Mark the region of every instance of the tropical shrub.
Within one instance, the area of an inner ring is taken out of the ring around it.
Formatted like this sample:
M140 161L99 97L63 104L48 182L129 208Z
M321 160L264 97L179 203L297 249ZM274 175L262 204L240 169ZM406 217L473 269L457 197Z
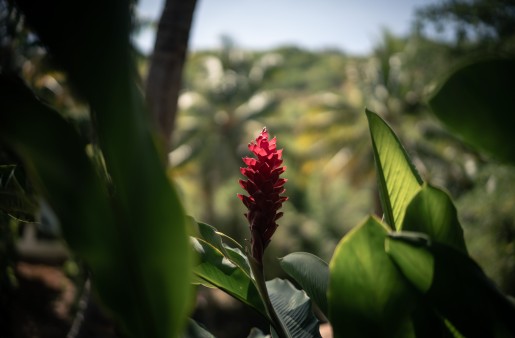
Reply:
M264 284L261 260L262 252L277 224L277 208L286 198L280 198L283 183L276 174L272 179L266 179L277 167L281 173L280 158L275 151L275 137L272 151L264 150L253 143L248 147L258 156L258 160L245 158L244 162L255 169L241 169L248 180L241 183L252 197L240 196L250 211L246 214L249 221L252 241L250 251L247 256L242 253L242 247L209 225L199 223L194 243L201 262L193 268L199 284L209 287L217 287L256 309L271 321L273 337L319 337L317 320L313 315L310 304L317 307L331 323L336 337L470 337L511 337L515 332L513 322L515 307L492 283L477 264L469 257L455 206L446 192L423 181L410 161L409 157L391 128L375 113L366 111L377 168L384 219L369 217L341 239L329 264L314 255L303 252L291 253L279 261L286 273L303 288L299 291L286 281L275 279ZM264 132L256 139L257 145L263 142ZM258 161L262 158L271 160L272 165ZM267 210L256 209L256 205L262 206L268 204ZM264 175L257 168L264 168Z
M513 303L497 289L480 268L469 256L455 206L447 193L422 179L394 132L376 113L366 110L376 168L383 218L368 217L342 238L328 263L310 253L296 252L281 258L281 267L302 289L283 279L265 280L264 251L269 244L281 216L280 207L286 202L281 151L265 129L249 146L256 158L244 158L242 187L249 195L238 195L246 207L251 237L249 249L211 226L187 217L177 193L167 177L165 169L136 79L130 44L130 5L123 1L104 3L100 12L97 3L84 3L78 16L73 3L53 2L54 8L19 0L18 5L33 28L90 107L93 136L86 141L59 112L39 100L20 78L2 70L0 77L0 141L21 164L0 167L0 186L7 194L2 195L1 233L10 236L8 216L33 212L32 188L55 212L68 247L89 267L94 294L115 318L126 335L136 337L210 337L209 333L195 322L186 320L192 308L193 284L218 288L253 308L270 322L272 337L320 337L318 313L332 324L336 337L509 337L515 335L515 309ZM515 159L509 136L513 122L513 101L509 89L514 66L511 60L488 60L460 69L445 82L430 103L436 113L467 140L511 164ZM8 238L0 260L2 270L11 268L8 255L12 255L12 239ZM31 182L27 194L21 178L26 174ZM261 331L252 330L249 337L265 336ZM466 119L455 114L464 110L469 114ZM482 143L476 135L487 135Z

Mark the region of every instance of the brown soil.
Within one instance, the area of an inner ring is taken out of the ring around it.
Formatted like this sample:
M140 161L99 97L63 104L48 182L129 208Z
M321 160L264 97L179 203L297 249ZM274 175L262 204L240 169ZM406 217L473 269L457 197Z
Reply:
M1 337L26 338L65 337L71 324L70 311L75 295L75 288L73 284L58 267L45 265L22 262L17 264L15 272L18 286L12 291L7 305L11 307L8 312L8 327L3 327L0 331Z
M89 298L88 303L80 329L74 335L70 335L71 329L76 311L79 297L76 286L63 272L60 265L51 265L39 263L19 262L16 267L15 272L18 286L9 293L1 292L0 297L0 303L2 307L0 315L0 338L122 338L121 334L117 333L115 326ZM255 311L219 290L215 289L199 288L197 292L197 304L196 309L192 317L218 338L238 338L247 337L252 327L260 328L265 333L270 328L264 318ZM328 325L321 325L321 331L323 338L332 338L332 333Z

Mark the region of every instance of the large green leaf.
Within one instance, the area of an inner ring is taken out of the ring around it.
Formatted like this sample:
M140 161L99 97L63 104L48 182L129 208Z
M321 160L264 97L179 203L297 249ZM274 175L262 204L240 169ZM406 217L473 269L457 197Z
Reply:
M192 237L191 240L194 248L198 255L199 259L194 268L195 275L201 279L196 281L201 284L210 287L215 286L226 292L232 296L255 309L267 317L265 309L253 280L250 275L243 270L214 246L202 239Z
M114 278L115 270L107 267L101 273L95 272L97 290L103 301L122 319L130 335L142 337L176 337L182 332L192 301L191 277L192 255L186 231L185 215L176 192L166 176L160 154L157 149L138 80L130 39L133 4L131 0L100 2L95 1L82 3L78 12L76 5L66 1L50 0L43 2L15 0L25 19L51 53L55 61L66 73L75 90L88 102L95 122L95 131L112 184L113 197L109 204L116 222L107 221L107 230L100 229L95 236L102 237L105 231L112 233L123 254L120 259L126 262L129 274L123 274ZM59 201L51 205L59 209L70 203L92 199L98 196L75 197L83 191L73 190L66 201ZM92 228L97 229L102 222L97 219L103 215L86 202L83 207L89 209L89 215L85 215L89 223L98 222ZM57 132L50 124L47 129L37 130L41 134L51 138ZM23 127L32 130L41 126L27 118ZM64 181L70 176L67 168L55 179ZM130 292L118 286L130 281ZM66 239L70 240L80 231L72 231ZM89 250L105 250L91 246ZM54 158L48 158L45 162L52 162ZM56 182L44 182L50 186Z
M425 299L443 316L449 321L451 325L466 337L515 337L515 307L494 285L475 262L463 253L449 246L428 240L426 236L405 235L398 233L388 238L386 246L390 256L404 274L419 290L425 294Z
M415 305L415 298L414 290L399 272L384 250L384 243L389 229L375 218L370 217L365 222L348 233L339 243L330 262L330 281L328 294L329 316L336 337L408 337L413 336L413 329L409 316Z
M475 147L486 151L504 161L515 163L515 148L513 144L513 128L515 124L515 101L513 97L513 74L515 74L515 59L490 59L471 63L459 69L450 75L436 92L429 102L430 106L436 115L451 129L457 133L467 142Z
M450 197L442 190L425 184L420 191L416 194L408 206L402 228L403 231L412 231L425 233L431 237L431 239L451 246L465 253L467 252L462 229L457 216L457 211Z
M63 228L63 232L74 250L93 264L97 260L110 259L105 254L112 249L103 246L118 241L113 234L114 216L109 206L106 188L97 175L85 152L85 147L72 127L53 110L39 102L25 86L17 79L0 76L0 85L6 94L0 101L0 135L5 143L15 151L22 160L32 182L48 200L59 217ZM102 242L94 251L93 243ZM103 236L97 235L104 232Z
M416 288L423 293L430 288L433 276L433 270L420 267L433 267L434 261L432 255L424 251L412 251L407 253L404 246L409 245L402 242L395 242L393 246L388 237L385 242L385 250L394 260L401 271ZM416 337L456 337L460 338L462 336L453 334L449 329L449 323L442 318L426 300L421 299L412 316L415 328ZM411 232L395 232L388 235L394 239L397 235L410 241L412 245L419 246L423 246L430 242L430 238L426 234Z
M427 250L415 250L412 248L428 246L431 240L426 234L405 232L397 232L395 233L390 233L385 242L385 251L393 260L402 272L407 278L417 289L423 293L427 292L431 286L434 272L434 258ZM401 237L401 241L394 240Z
M272 305L283 323L287 327L290 337L301 338L321 338L319 330L319 321L313 314L310 300L304 292L295 288L289 281L276 278L266 283ZM275 332L272 330L273 336L276 336Z
M312 254L304 252L294 252L280 259L280 264L284 271L294 279L303 289L310 298L320 309L326 316L328 315L327 298L326 294L329 284L329 269L328 264L318 257Z
M149 184L162 186L137 191L141 199L146 201L129 213L122 206L135 191L129 192L117 186L115 197L109 195L106 182L100 178L85 152L85 147L72 127L56 112L39 102L20 82L2 77L0 81L5 94L0 103L0 136L20 157L33 183L50 204L60 220L64 237L73 251L89 265L93 272L93 287L109 310L122 322L122 326L135 337L170 337L180 330L191 300L190 287L191 252L188 243L183 243L185 215L173 191L162 172L160 178L141 179ZM157 204L159 208L150 207L151 203Z
M68 243L75 253L85 260L94 272L94 285L99 288L112 288L116 296L125 293L126 302L132 303L132 295L136 298L140 295L140 291L132 282L136 280L129 273L129 262L124 262L120 234L117 234L115 217L110 208L107 191L97 175L84 150L85 146L79 139L72 126L68 124L54 111L37 101L28 90L18 81L1 76L0 80L3 90L11 90L0 102L0 136L21 158L33 184L47 199L60 219L63 233ZM129 307L121 314L133 320L135 325L144 325L138 319L137 307Z
M393 131L378 115L368 110L366 110L372 141L376 165L378 172L378 177L380 197L386 222L393 228L399 230L402 225L406 209L410 201L420 189L420 187L423 182L415 168L411 162L408 155Z

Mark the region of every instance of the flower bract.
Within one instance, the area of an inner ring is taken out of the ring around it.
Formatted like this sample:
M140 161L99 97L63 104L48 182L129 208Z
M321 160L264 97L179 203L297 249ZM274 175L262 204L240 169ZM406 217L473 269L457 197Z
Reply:
M247 191L248 196L240 194L238 196L249 210L245 215L249 223L251 235L251 256L261 264L264 250L270 242L271 238L278 226L277 221L284 213L278 211L287 197L281 195L285 192L284 185L287 180L279 176L285 171L286 167L282 165L282 150L277 150L276 145L276 137L270 140L268 132L265 127L256 139L248 145L249 150L256 156L243 158L243 162L247 165L245 168L240 168L241 173L248 179L239 181L241 187Z

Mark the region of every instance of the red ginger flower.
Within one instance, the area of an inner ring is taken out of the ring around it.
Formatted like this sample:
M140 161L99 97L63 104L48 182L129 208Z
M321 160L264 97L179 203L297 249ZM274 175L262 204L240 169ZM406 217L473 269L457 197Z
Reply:
M249 210L245 215L250 225L251 237L251 256L261 264L264 250L270 242L272 236L279 225L275 222L284 214L278 211L282 205L288 198L280 195L285 192L284 185L287 180L278 176L284 172L287 167L282 166L282 150L276 150L276 137L269 141L269 136L265 127L258 137L247 146L254 154L257 158L244 157L243 162L248 166L245 168L240 168L240 172L247 177L247 180L239 180L240 185L248 192L249 196L238 194L238 196Z

